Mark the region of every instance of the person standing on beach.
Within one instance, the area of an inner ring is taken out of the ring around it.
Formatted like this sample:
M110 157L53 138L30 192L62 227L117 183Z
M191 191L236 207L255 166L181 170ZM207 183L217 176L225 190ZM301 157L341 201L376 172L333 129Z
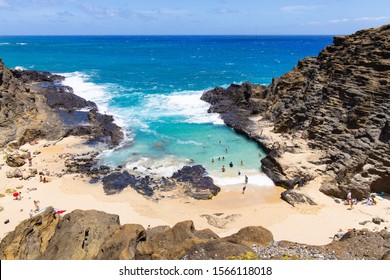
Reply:
M35 212L41 211L40 210L40 201L38 200L34 200Z
M222 172L225 172L225 167L223 165L222 170Z
M349 209L352 210L353 208L353 201L352 197L351 190L348 190L347 197L347 202L350 207Z
M249 183L248 182L248 177L249 176L245 175L245 184Z
M246 185L245 185L242 190L242 194L244 194L246 189Z

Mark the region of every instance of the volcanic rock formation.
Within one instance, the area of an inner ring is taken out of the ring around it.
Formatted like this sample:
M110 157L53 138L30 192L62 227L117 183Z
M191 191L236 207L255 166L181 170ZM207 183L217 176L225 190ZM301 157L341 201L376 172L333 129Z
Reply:
M62 259L73 260L89 259L166 260L180 259L189 260L228 259L374 259L386 258L390 242L390 233L385 230L376 233L365 230L347 232L341 239L324 246L312 246L285 241L275 242L271 232L262 227L246 227L231 236L221 238L209 229L196 230L192 221L183 221L172 227L166 226L161 226L145 229L142 225L134 224L119 225L119 216L94 210L83 211L76 210L62 217L56 213L52 207L48 207L45 212L24 221L3 239L0 244L0 259L5 260L17 259L22 260L42 259L51 260L58 260Z
M245 83L241 85L231 85L228 89L216 88L203 94L202 99L212 104L209 111L220 113L226 124L256 140L269 154L262 162L262 170L277 184L291 189L296 185L303 186L309 181L321 175L324 179L320 190L326 194L339 197L345 197L348 189L352 189L352 195L359 199L365 198L372 192L390 192L390 24L379 28L363 30L351 35L334 37L333 45L324 48L317 57L309 57L301 60L291 71L276 79L267 87ZM286 165L282 159L287 155L294 156L299 149L299 145L291 145L294 141L276 142L269 139L268 135L263 135L263 129L267 126L273 127L272 132L287 139L303 139L312 151L320 151L324 154L319 158L308 161L306 167L299 162L292 168Z
M74 94L72 88L61 85L64 77L44 72L24 70L7 69L0 58L0 126L1 130L0 141L0 148L4 147L8 144L13 147L17 147L25 143L39 138L43 138L49 140L58 140L68 135L89 135L99 141L103 141L112 147L118 145L123 138L123 132L118 126L114 124L112 116L104 115L97 112L97 107L95 103L86 100ZM86 108L90 108L89 112L77 111Z

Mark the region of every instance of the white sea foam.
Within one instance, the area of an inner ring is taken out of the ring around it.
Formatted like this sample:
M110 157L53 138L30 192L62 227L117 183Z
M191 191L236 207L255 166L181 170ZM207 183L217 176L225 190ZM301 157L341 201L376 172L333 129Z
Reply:
M112 97L109 90L110 84L99 85L89 81L92 78L88 74L81 72L76 71L71 73L61 73L60 75L64 76L65 80L61 84L72 87L75 94L87 100L95 102L98 106L99 111L102 113L106 113L114 116L115 123L122 127L124 125L124 121L121 116L110 110L109 106L109 102Z
M203 91L184 91L182 92L175 92L169 95L157 94L150 94L145 97L145 103L144 107L148 116L157 119L161 117L182 117L184 122L193 123L205 123L224 124L218 113L206 113L210 105L200 99Z
M174 156L164 156L166 157L155 159L157 158L142 157L135 161L126 164L126 168L131 169L136 167L138 171L144 174L155 175L170 177L175 172L180 169L184 166L189 164L189 161L184 159L180 159Z
M22 71L27 70L27 68L20 66L16 66L15 69L16 70Z
M63 82L64 85L69 86L73 88L75 94L79 96L85 98L83 99L94 101L99 106L99 110L107 111L108 105L109 99L110 101L110 96L105 85L98 85L94 83L89 81L90 76L82 72L73 72L71 73L63 73L59 74L65 77L65 79Z
M16 45L26 45L28 44L23 42L20 42L16 43Z
M6 45L10 45L10 43L6 42L0 42L0 46Z

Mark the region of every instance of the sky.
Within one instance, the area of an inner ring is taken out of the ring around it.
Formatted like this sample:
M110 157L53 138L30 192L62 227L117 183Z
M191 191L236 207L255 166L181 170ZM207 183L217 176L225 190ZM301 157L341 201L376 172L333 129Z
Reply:
M194 0L83 0L0 0L0 35L239 35L243 34L254 35L304 35L340 35L351 34L358 30L373 27L377 27L390 22L390 0L313 0L309 1L303 0Z

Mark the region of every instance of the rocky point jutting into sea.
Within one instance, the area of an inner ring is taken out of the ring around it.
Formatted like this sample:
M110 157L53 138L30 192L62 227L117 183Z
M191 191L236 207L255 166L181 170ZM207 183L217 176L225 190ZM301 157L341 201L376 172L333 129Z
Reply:
M268 87L246 83L239 85L231 85L228 89L216 88L203 94L202 99L212 104L209 111L220 113L226 124L255 140L269 153L262 161L262 169L275 183L288 189L292 189L297 185L301 188L310 181L319 177L323 178L320 191L328 195L342 198L346 198L347 190L351 189L353 196L359 199L367 198L373 192L390 192L390 48L390 24L376 29L363 30L349 36L338 36L334 38L334 44L323 49L317 57L308 57L299 61L297 66L289 72L279 78L274 79ZM300 157L305 156L293 165L284 163L286 158ZM322 151L321 156L309 158L305 153L310 155L313 151Z
M301 203L316 204L312 199L301 192L314 181L320 182L320 190L327 195L344 198L348 189L352 189L354 198L364 199L372 192L390 193L389 124L390 78L390 24L376 29L363 30L349 36L335 37L333 45L327 47L316 57L305 58L291 71L271 83L268 87L248 83L233 85L226 89L218 88L205 93L201 98L211 104L210 111L220 113L226 124L256 141L267 151L268 155L262 162L262 169L275 183L288 189L281 196L291 204ZM140 224L120 224L119 216L94 210L76 210L62 217L50 206L44 212L25 220L0 242L0 259L214 259L389 259L390 235L387 229L374 231L352 229L325 246L313 246L285 241L275 241L271 232L260 226L249 226L222 239L210 229L196 230L193 221L183 221L172 227L162 225L146 229ZM121 129L113 123L113 117L98 113L96 105L73 94L72 89L59 83L63 77L43 72L10 70L0 62L0 146L9 152L6 161L7 165L17 167L25 164L26 153L19 153L18 146L39 139L59 140L70 135L87 135L89 143L102 142L111 147L118 145L123 137ZM186 194L198 199L210 198L221 190L207 176L202 166L185 167L170 178L137 177L119 167L116 171L102 165L97 171L93 155L83 155L65 160L64 173L83 174L94 180L103 180L105 194L116 194L129 186L145 196L152 196L156 190L184 185ZM388 221L374 217L371 222L377 225ZM206 217L218 222L220 212Z

